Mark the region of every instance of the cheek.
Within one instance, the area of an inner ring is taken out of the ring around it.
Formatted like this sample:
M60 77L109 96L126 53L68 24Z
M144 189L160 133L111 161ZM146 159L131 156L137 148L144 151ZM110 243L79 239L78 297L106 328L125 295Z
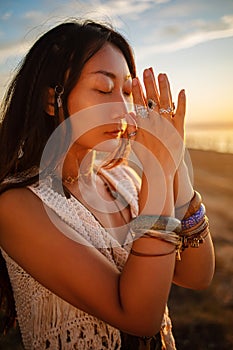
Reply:
M104 136L102 132L101 128L95 128L81 135L80 136L75 142L78 145L83 148L97 150L95 151L108 152L112 152L119 146L120 140L121 139L112 139Z
M68 100L68 110L70 115L72 115L92 105L92 102L89 94L81 89L76 89L71 92L69 97Z

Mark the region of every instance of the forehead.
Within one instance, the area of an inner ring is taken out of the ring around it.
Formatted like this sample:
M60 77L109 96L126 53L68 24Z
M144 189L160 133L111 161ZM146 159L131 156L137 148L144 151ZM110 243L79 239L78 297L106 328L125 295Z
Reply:
M91 58L89 60L85 65L83 69L82 74L91 74L95 72L102 71L112 72L114 75L119 76L127 76L130 74L128 66L124 56L122 52L115 46L110 44L106 44Z

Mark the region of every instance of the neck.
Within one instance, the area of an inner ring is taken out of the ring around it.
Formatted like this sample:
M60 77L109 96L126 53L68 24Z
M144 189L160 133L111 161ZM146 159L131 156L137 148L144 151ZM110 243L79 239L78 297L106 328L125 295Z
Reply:
M74 144L69 151L66 156L63 165L62 175L63 181L70 184L74 184L76 182L80 179L84 179L86 181L91 181L93 174L94 163L95 157L95 151L87 150L81 150L78 146Z

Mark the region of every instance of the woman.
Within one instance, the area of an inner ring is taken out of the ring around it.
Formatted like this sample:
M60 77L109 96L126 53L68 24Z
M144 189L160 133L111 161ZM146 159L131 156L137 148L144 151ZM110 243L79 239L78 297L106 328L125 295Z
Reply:
M185 91L180 91L175 111L167 76L160 73L157 84L152 68L144 70L145 95L136 74L132 51L126 40L110 27L89 21L83 23L71 22L56 26L37 41L27 55L5 98L0 136L1 157L0 162L0 245L10 279L8 290L12 286L19 324L25 349L143 349L176 349L166 305L172 282L193 289L206 288L211 281L214 269L214 254L204 206L198 193L193 190L185 161L183 144L185 105ZM131 168L135 160L126 161L131 146L137 160L136 169L140 168L140 176Z

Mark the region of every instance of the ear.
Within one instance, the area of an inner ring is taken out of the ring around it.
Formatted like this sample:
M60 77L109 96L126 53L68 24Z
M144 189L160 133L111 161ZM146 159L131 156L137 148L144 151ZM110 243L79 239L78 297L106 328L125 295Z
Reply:
M55 92L53 88L47 88L45 94L45 101L44 106L45 112L51 116L54 116L55 114L55 107L54 109L55 101Z

